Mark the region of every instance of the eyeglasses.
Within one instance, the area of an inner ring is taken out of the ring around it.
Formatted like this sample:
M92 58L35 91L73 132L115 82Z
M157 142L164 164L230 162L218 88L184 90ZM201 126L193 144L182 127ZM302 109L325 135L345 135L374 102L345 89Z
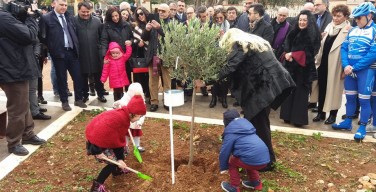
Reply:
M356 17L353 19L357 20L360 20L361 18L361 16Z
M142 12L136 14L139 16L143 16L145 14Z
M158 9L158 12L164 13L168 12L166 10Z

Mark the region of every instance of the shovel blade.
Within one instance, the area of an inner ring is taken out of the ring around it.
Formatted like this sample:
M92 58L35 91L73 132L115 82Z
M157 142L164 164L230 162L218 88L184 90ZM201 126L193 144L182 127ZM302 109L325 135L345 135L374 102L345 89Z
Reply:
M142 158L140 153L137 147L135 145L134 148L133 153L137 160L141 163L142 163Z
M140 172L138 172L137 175L139 178L146 180L152 180L152 177L151 177Z

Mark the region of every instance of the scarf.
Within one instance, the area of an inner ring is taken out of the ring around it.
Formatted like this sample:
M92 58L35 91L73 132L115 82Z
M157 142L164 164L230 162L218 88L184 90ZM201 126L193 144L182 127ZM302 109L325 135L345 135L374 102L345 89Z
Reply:
M327 32L329 36L334 36L338 34L342 28L343 28L347 25L350 25L350 22L347 20L342 23L338 25L335 25L333 21L326 27L325 32Z
M263 17L259 17L261 18L255 20L255 21L249 23L250 25L250 29L253 30L254 30L259 22L259 21L263 19Z

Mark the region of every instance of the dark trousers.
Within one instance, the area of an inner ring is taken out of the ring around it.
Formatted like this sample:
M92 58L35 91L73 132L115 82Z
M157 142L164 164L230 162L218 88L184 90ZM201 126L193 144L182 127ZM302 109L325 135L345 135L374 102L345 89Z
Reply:
M327 82L328 70L328 66L326 65L322 65L324 66L320 66L317 71L318 73L318 84L319 88L318 103L318 112L321 113L323 112L323 107L325 103L325 100L327 88ZM330 115L334 116L338 116L337 115L338 110L331 110L330 113Z
M8 148L14 147L16 145L20 143L21 139L29 139L35 135L33 131L34 127L34 121L33 121L29 106L29 81L19 81L21 82L4 83L0 83L0 86L5 93L7 100L6 106L8 115L8 124L6 130L6 137L8 144Z
M147 73L133 73L134 82L136 82L140 83L143 89L145 97L148 98L150 98L149 83L149 74Z
M270 108L268 107L266 108L265 108L261 111L255 116L251 119L245 112L244 117L252 123L256 129L256 133L267 146L269 150L270 160L271 163L274 163L276 160L275 155L272 144L271 136L270 123L269 116L270 112Z
M102 82L100 80L101 74L99 73L95 73L91 74L82 74L83 84L83 96L84 98L88 98L89 96L89 91L90 77L92 77L94 82L93 83L96 91L98 95L98 97L102 97L104 92L104 86Z
M113 91L114 101L120 100L123 96L124 95L124 91L122 87L118 88L114 88Z
M43 97L43 77L44 76L38 78L38 88L37 93L38 97ZM43 69L45 57L42 57L38 59L39 64L41 71L42 74L43 70Z
M78 60L78 58L74 50L64 50L65 54L65 58L56 58L52 57L53 62L55 67L58 85L58 89L61 103L62 102L68 102L68 98L67 91L68 90L67 83L67 71L68 71L73 80L75 101L81 100L83 99L82 92L82 87L83 83L82 78L80 67Z

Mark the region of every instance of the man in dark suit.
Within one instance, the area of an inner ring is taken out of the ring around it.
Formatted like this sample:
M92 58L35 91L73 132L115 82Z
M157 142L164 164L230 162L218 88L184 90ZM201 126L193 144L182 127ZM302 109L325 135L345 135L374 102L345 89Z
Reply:
M83 108L87 107L83 101L82 90L82 79L80 67L78 60L79 49L77 36L75 31L74 18L67 11L67 0L53 0L54 5L54 10L42 16L40 24L41 35L42 39L49 49L52 60L55 66L58 84L58 89L63 110L70 111L71 109L68 102L67 87L67 70L68 70L74 83L75 99L74 105Z
M324 32L325 29L328 24L332 21L332 17L330 13L327 9L328 9L329 4L328 0L316 0L314 4L315 9L314 11L317 24L319 28L320 32Z
M175 17L178 21L180 23L185 23L187 19L187 16L185 12L185 2L183 0L179 0L177 3L178 9L177 7L177 12L175 16Z
M78 38L80 52L79 59L83 81L83 101L86 102L89 96L89 77L92 76L94 85L98 95L97 99L101 102L108 102L104 96L104 88L103 84L100 80L102 69L102 65L101 58L99 53L100 37L102 30L102 25L100 19L96 17L91 14L92 10L92 6L89 2L83 1L78 4L78 14L75 18L75 26L77 30L77 34Z

